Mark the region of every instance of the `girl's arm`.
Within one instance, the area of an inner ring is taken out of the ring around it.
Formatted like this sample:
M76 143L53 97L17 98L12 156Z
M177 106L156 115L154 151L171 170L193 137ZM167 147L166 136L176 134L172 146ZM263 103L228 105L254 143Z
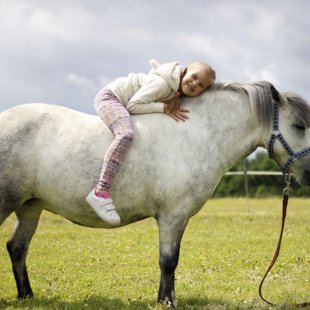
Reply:
M148 80L134 95L128 103L126 107L130 114L136 114L157 113L164 113L164 104L161 100L168 97L171 91L167 84L162 78L158 76Z
M184 121L188 118L187 114L189 110L180 107L180 102L179 98L175 96L174 98L161 102L161 98L167 98L171 93L171 89L164 80L160 77L154 77L145 83L132 98L131 98L126 107L130 114L137 114L160 113L164 113L168 115L177 121Z

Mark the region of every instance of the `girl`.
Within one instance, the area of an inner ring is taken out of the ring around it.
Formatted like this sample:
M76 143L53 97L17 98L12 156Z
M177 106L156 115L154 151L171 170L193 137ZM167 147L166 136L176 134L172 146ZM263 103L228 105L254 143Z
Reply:
M201 62L197 62L190 64L187 68L183 68L176 62L160 65L154 60L150 60L152 68L148 74L136 74L132 73L125 77L119 78L109 84L99 92L95 98L95 108L97 113L112 131L115 137L112 143L105 154L101 174L96 188L92 190L86 198L87 201L100 218L111 225L119 225L121 221L109 193L111 188L113 178L117 172L128 148L133 138L133 127L130 114L161 113L165 113L177 121L186 121L188 110L180 107L179 97L183 95L190 96L196 96L200 94L214 83L216 76L215 71L208 64Z

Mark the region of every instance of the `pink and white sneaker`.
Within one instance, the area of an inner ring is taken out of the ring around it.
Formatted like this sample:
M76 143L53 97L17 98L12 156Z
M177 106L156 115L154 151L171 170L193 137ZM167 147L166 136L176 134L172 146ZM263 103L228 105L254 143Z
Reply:
M92 208L102 220L106 222L111 225L116 226L120 224L121 220L118 214L111 198L110 197L106 198L97 196L95 192L96 190L97 189L93 189L88 195L86 198L86 200Z

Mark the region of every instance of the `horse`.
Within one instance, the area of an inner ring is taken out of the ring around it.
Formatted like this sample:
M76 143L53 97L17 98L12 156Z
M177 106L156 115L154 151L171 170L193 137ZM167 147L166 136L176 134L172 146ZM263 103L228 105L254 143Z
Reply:
M124 162L115 178L111 194L122 220L120 227L152 216L159 226L159 252L160 282L157 302L168 301L172 307L176 307L174 282L182 236L189 220L198 212L212 195L224 174L239 161L260 147L267 148L285 174L293 175L301 185L310 185L309 131L310 121L310 106L304 99L292 93L281 93L270 82L216 83L212 88L195 98L182 98L183 106L190 110L188 121L177 122L161 113L133 116L135 135ZM16 214L17 222L12 236L6 244L11 260L19 298L33 297L26 267L26 258L30 242L36 230L42 209L58 214L79 225L98 228L115 228L99 219L84 199L98 180L105 151L113 139L112 133L98 116L83 113L60 106L41 103L30 103L16 106L0 113L0 226L12 213Z

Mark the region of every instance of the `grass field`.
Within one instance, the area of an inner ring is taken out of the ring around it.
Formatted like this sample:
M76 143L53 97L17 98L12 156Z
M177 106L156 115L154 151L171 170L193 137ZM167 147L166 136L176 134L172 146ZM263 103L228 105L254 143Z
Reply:
M157 293L159 278L158 255L158 230L154 220L150 219L125 227L113 230L91 229L77 226L58 216L47 213L43 213L38 229L31 244L27 262L30 279L35 296L34 298L20 301L16 299L16 289L5 244L11 233L14 217L9 218L0 229L0 309L163 309L165 306L156 306ZM260 281L273 255L279 232L281 220L281 198L249 199L248 206L245 199L213 199L208 202L201 212L192 218L188 226L183 239L179 264L176 275L176 292L179 309L270 309L259 299L257 289ZM276 309L291 309L286 304L305 301L310 301L310 200L291 198L289 205L281 255L264 288L265 297L275 303L283 305Z

